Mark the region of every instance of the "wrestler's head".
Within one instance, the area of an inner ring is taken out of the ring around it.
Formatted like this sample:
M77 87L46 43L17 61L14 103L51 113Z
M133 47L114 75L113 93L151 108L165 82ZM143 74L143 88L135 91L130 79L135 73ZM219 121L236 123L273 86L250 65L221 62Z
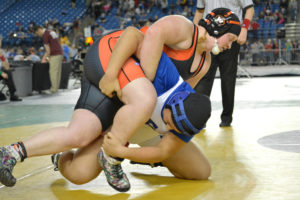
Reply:
M197 92L180 91L172 95L168 100L166 106L171 113L169 118L164 115L164 120L170 128L168 129L173 129L180 133L185 134L191 136L196 134L200 132L205 125L211 114L211 103L208 97L202 94L196 93Z
M204 27L209 34L211 36L215 38L215 42L214 46L212 50L213 54L217 55L220 52L227 49L231 48L231 46L232 42L236 41L238 36L239 36L241 29L239 18L229 9L225 8L218 8L213 10L207 15L205 19L200 20L199 25Z

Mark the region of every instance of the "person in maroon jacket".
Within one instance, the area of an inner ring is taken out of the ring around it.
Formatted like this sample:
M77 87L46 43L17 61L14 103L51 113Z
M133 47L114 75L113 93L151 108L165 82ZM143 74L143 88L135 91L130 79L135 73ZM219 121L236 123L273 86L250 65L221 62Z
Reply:
M60 83L61 76L61 72L63 56L63 51L61 45L60 45L58 36L56 32L52 30L48 30L38 25L34 27L34 33L40 37L42 37L43 42L45 46L46 51L43 57L41 62L44 63L48 61L49 61L49 71L51 83L50 93L55 93L58 91Z

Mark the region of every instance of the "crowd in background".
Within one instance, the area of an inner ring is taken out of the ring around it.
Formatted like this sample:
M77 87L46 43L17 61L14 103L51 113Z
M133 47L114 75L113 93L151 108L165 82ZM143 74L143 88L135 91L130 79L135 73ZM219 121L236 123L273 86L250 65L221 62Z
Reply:
M286 39L281 39L279 44L278 38L263 38L259 35L262 28L258 22L269 23L278 25L296 21L297 15L297 1L293 0L253 0L255 6L263 6L263 10L258 13L256 13L249 30L248 42L241 47L241 64L263 65L278 64L279 57L289 64L298 64L300 57L299 51L300 47L300 42L296 40ZM90 25L92 35L94 39L109 31L103 27L103 23L111 16L110 12L113 7L116 7L116 15L112 17L118 17L120 24L120 29L124 28L128 25L139 27L153 23L159 17L155 16L145 18L152 8L160 8L162 13L169 14L180 14L189 18L193 18L193 9L195 6L195 1L191 0L120 0L116 1L106 0L86 0L87 14L93 22ZM16 28L9 33L10 40L10 44L6 45L3 50L6 57L10 60L31 59L35 61L43 55L44 50L41 38L34 36L30 43L26 39L28 34L32 34L32 29L36 24L33 19L27 27L23 27L21 22L16 22ZM81 24L83 19L76 18L73 22L69 23L61 24L56 17L53 19L48 19L43 25L45 28L56 31L60 38L60 42L64 50L64 61L70 61L75 55L75 51L81 50L87 47L83 31ZM72 0L70 5L75 8L77 2ZM274 5L277 5L275 12L271 12Z

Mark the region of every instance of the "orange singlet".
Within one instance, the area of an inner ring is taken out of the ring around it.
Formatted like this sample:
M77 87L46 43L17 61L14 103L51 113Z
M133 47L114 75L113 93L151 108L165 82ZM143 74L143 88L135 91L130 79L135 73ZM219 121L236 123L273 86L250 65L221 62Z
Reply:
M108 65L111 54L114 47L116 43L123 31L118 31L111 33L102 37L99 43L98 50L99 57L102 67L104 71L105 72ZM120 86L121 90L125 85L134 80L138 78L145 77L145 75L138 61L131 57L126 62L121 69L118 76Z
M196 25L194 25L194 29L193 40L191 47L187 49L181 50L176 50L169 47L165 45L163 50L168 56L172 61L176 67L179 73L184 80L186 80L197 75L201 70L204 64L205 60L206 52L202 53L201 59L197 68L194 72L190 72L193 62L196 51L198 35L198 29ZM144 26L139 30L145 34L148 28L148 27Z

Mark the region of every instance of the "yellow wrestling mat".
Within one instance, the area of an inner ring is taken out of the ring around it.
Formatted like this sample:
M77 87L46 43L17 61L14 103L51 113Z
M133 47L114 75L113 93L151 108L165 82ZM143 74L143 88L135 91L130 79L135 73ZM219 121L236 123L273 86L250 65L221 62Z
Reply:
M218 125L220 121L219 117L221 110L217 108L212 112L212 116L205 129L193 139L197 143L212 165L212 174L208 181L189 181L174 178L164 167L151 168L147 166L137 165L132 165L126 160L122 165L131 182L131 189L126 193L120 193L111 188L107 183L104 174L100 174L95 180L87 184L78 186L70 183L61 176L59 172L54 172L50 160L50 156L46 156L28 159L23 163L17 165L14 170L14 174L18 179L17 184L10 189L0 184L0 200L45 200L91 200L95 199L120 200L134 199L139 200L188 200L192 199L211 200L296 200L300 199L300 102L300 78L294 78L287 83L285 79L278 79L270 78L269 82L260 80L240 81L237 86L237 93L233 124L231 128L219 128ZM60 125L68 124L65 122L52 123L0 128L0 147L26 138L41 130ZM220 106L219 89L215 89L212 98L214 108Z

